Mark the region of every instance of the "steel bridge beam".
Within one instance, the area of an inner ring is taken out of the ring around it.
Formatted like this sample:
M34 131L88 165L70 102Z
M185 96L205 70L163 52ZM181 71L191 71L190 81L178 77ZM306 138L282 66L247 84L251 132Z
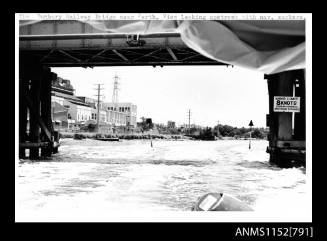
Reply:
M125 61L128 62L129 60L123 55L116 50L112 50L113 52Z
M178 59L170 47L168 47L166 48L169 53L175 61L178 61Z
M164 66L173 65L223 65L227 66L227 64L225 64L213 61L189 61L185 62L175 61L169 61L165 62L163 61L157 62L159 61L135 62L122 62L124 61L118 62L102 62L96 61L98 62L82 62L78 63L58 62L51 62L43 63L44 66L55 67L83 67L104 66L155 66L161 66L166 65Z
M33 35L20 35L19 38L20 41L31 41L50 40L66 40L87 39L125 39L127 38L127 34L105 33L87 33L83 34L55 34ZM179 33L159 33L155 34L139 35L140 38L162 38L173 37L177 38L181 36L180 35Z

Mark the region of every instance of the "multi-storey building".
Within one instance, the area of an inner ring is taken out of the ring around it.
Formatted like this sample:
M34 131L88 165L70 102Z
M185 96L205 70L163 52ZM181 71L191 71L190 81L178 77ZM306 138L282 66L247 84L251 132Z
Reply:
M69 128L69 124L82 123L91 118L91 113L92 107L81 100L74 95L74 90L72 85L71 85L69 80L63 79L59 77L57 79L53 80L52 85L52 98L51 100L53 104L53 112L54 114L53 119L55 123L58 119L56 114L59 110L66 109L67 113L66 117L61 115L59 120L64 123L68 123Z
M176 127L176 123L172 121L168 121L167 123L167 127L173 129Z
M65 108L67 111L67 116L65 122L79 124L84 124L91 120L97 121L98 116L98 104L97 100L92 98L81 96L74 96L74 90L69 80L61 79L63 78L58 77L56 81L55 79L52 84L52 102L57 104L53 107L58 109L60 104L60 109ZM119 126L136 127L137 106L130 103L106 103L100 102L99 108L100 122L103 125ZM66 117L60 116L61 120Z
M70 101L64 100L64 105L63 105L68 111L68 119L71 119L76 121L76 123L82 122L81 123L88 121L86 120L91 120L92 109L94 109L86 104L74 103Z
M117 121L123 125L129 126L132 127L136 127L137 117L137 106L131 103L122 102L120 103L105 102L101 104L103 104L103 108L107 110L107 111L111 111L112 113L113 118L111 118L112 122Z

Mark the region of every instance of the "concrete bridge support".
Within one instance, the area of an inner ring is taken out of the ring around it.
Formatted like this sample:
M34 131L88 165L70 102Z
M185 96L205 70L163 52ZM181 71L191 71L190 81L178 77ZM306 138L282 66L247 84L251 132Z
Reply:
M305 75L304 70L293 70L271 75L264 75L268 82L269 102L269 114L267 117L267 125L270 129L269 137L268 135L269 145L266 150L270 155L270 162L271 162L283 167L288 167L301 165L305 165L305 111ZM274 96L293 96L300 97L300 112L293 113L291 112L274 112Z
M54 151L54 147L56 143L52 122L51 111L51 83L54 76L49 67L44 67L41 65L33 64L33 61L22 61L20 64L19 89L19 137L19 158L27 158L24 150L29 149L29 159L37 159L41 157L49 157Z

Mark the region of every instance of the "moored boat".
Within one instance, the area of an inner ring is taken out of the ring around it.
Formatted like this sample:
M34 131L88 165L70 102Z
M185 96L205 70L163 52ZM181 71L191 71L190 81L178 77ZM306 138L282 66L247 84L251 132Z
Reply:
M121 139L117 138L95 138L96 140L105 141L118 141Z

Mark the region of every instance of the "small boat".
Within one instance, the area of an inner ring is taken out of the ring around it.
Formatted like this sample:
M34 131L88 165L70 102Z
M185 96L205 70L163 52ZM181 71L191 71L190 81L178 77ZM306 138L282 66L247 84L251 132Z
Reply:
M119 138L95 138L96 140L105 141L119 141Z
M73 139L78 140L86 139L86 137L84 135L76 133L75 135L74 133Z
M192 207L192 211L253 211L253 209L245 203L238 199L224 193L209 193L199 198L199 199L196 204Z

